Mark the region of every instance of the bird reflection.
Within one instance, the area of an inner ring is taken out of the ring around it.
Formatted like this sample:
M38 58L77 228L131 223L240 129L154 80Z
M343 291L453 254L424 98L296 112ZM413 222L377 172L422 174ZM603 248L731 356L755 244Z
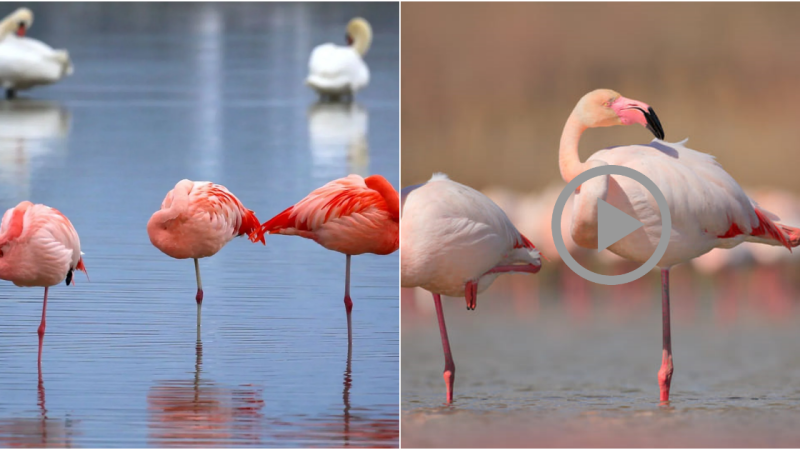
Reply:
M297 422L293 422L284 417L271 420L271 430L275 430L272 436L278 442L292 442L299 446L310 447L323 445L337 447L397 448L399 439L398 405L378 405L374 408L359 406L354 409L351 405L351 389L353 385L352 370L352 342L348 346L347 358L343 375L342 406L341 413L326 414L316 417L300 416Z
M175 380L158 382L150 391L148 397L150 445L156 447L167 447L206 446L225 447L233 445L254 445L261 446L260 430L261 410L264 406L261 390L246 385L236 389L230 389L202 379L202 342L199 338L196 343L196 360L193 380Z
M73 427L76 422L68 418L63 420L48 418L48 412L46 408L45 388L42 373L41 360L38 365L37 402L39 413L37 418L22 418L0 419L0 447L37 448L48 448L53 447L57 448L72 447L72 438L75 433Z
M53 102L24 99L19 99L12 102L6 101L0 102L0 186L3 196L15 202L27 199L30 195L30 181L33 170L47 161L44 157L53 153L61 153L66 151L66 146L62 143L69 133L71 116L68 110Z
M369 175L369 153L367 136L368 126L368 110L356 103L317 102L309 108L309 130L314 176L325 179L336 178L352 173L364 176Z

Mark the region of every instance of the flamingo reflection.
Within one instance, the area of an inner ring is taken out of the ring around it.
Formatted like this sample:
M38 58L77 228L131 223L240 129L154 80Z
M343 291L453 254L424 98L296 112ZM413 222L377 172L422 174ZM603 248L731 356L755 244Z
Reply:
M37 403L39 411L39 417L33 418L22 418L0 419L0 447L29 448L64 448L73 446L72 438L76 434L74 427L76 422L68 417L64 419L52 419L48 417L48 412L46 408L45 388L42 374L41 361L38 362Z
M264 406L261 390L248 386L232 389L216 385L213 381L202 380L202 342L199 338L196 343L196 357L194 377L192 380L172 380L160 382L150 390L148 397L150 445L156 447L176 447L199 446L227 447L233 445L253 445L262 446L260 432L261 410Z

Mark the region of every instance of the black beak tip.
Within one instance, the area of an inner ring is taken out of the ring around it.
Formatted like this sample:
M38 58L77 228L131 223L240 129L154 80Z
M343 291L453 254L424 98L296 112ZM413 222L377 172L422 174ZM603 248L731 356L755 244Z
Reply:
M652 107L648 107L648 111L644 115L646 119L647 123L646 127L654 136L660 140L664 140L665 134L662 126L655 112Z

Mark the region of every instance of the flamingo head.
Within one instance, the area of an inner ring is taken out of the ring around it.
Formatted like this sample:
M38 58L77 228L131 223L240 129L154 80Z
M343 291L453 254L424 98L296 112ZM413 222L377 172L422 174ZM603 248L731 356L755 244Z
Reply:
M583 124L588 128L622 125L640 124L648 129L656 138L663 140L665 136L661 123L652 107L642 102L626 98L613 90L599 89L586 94L578 103L576 109Z

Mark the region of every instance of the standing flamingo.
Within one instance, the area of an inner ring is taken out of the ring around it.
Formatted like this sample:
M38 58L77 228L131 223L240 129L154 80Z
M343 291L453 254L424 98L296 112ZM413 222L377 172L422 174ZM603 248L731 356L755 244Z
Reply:
M673 368L670 325L669 286L669 271L672 266L688 261L715 248L732 248L745 241L790 247L800 246L800 229L773 222L777 218L755 205L733 178L709 155L692 150L679 143L665 143L663 129L653 109L644 103L626 98L611 90L602 89L590 92L581 98L566 122L560 142L559 161L561 175L567 183L585 170L606 165L617 165L632 168L644 174L656 184L667 199L672 220L672 231L668 248L658 264L661 269L663 330L662 364L658 374L661 401L668 401ZM573 238L582 248L597 249L597 202L601 199L640 221L645 225L609 247L610 251L626 259L643 263L654 253L661 233L661 216L655 200L643 186L628 177L597 176L583 184L575 194L571 232ZM578 145L582 133L588 128L635 124L646 126L657 137L649 144L616 147L595 152L584 164L579 160Z
M249 238L254 242L260 241L265 244L265 234L297 235L314 241L326 248L346 255L346 269L344 303L346 308L348 328L348 344L352 342L350 283L350 266L351 256L366 253L385 255L391 254L398 249L399 201L397 192L385 178L379 175L373 175L366 178L353 174L333 181L313 191L300 201L266 222L251 233Z
M41 361L42 340L45 333L46 323L46 311L49 287L66 280L66 284L74 284L73 277L74 269L87 273L81 256L79 236L69 220L59 210L43 205L24 201L6 211L0 224L0 279L11 281L17 286L32 287L45 287L41 321L38 329L39 341L39 361Z
M249 233L258 227L259 222L253 211L248 209L224 186L204 181L197 182L184 179L177 183L174 189L168 192L159 210L152 215L147 225L147 230L151 243L165 254L177 259L193 258L196 273L197 287L197 319L198 333L201 322L201 307L203 299L203 292L198 259L213 256L235 237Z
M480 192L451 180L445 174L435 174L428 182L403 189L403 209L401 253L401 287L420 287L432 292L438 319L445 360L444 378L447 391L447 402L452 403L455 367L451 352L444 319L440 296L465 297L468 310L474 310L477 302L477 294L486 290L501 273L537 273L541 267L540 255L531 242L516 229L501 208Z

